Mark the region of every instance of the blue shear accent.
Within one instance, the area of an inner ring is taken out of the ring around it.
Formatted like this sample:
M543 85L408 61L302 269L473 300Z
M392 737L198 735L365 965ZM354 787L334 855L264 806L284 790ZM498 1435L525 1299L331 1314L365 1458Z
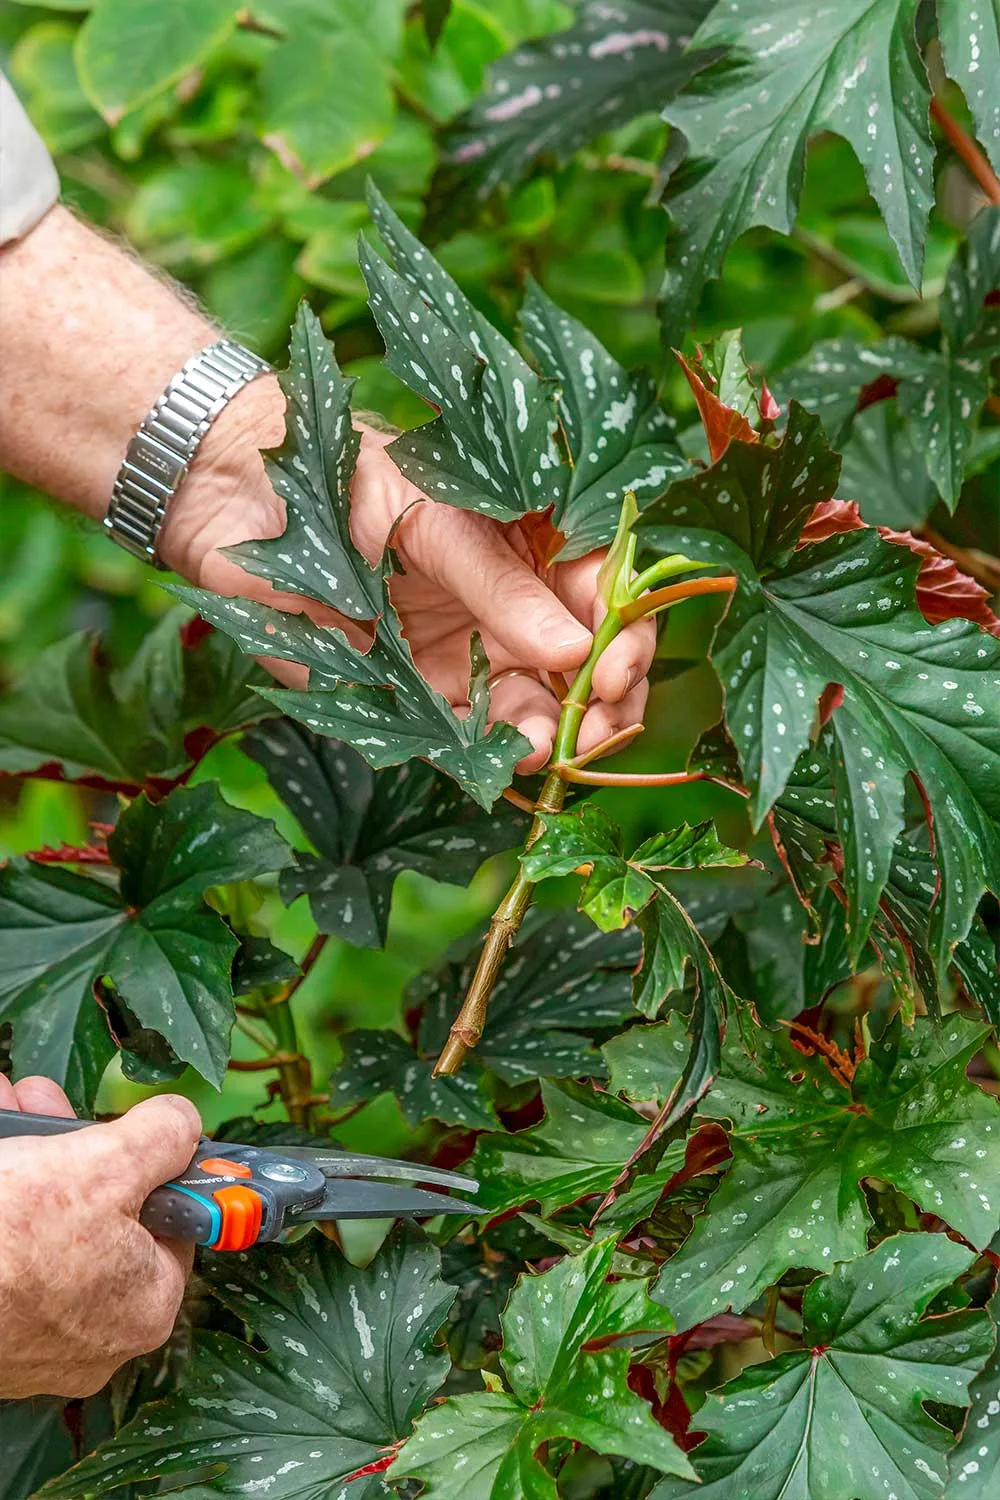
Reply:
M172 1190L190 1197L209 1211L211 1218L211 1230L207 1239L198 1240L199 1244L215 1245L222 1233L222 1216L221 1209L214 1201L191 1189L184 1187L177 1183L170 1184Z

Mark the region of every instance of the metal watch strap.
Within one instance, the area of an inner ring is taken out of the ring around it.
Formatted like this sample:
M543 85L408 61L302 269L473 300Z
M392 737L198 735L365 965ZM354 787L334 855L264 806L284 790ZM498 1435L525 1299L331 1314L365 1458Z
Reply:
M174 377L129 444L115 483L104 525L113 538L128 551L160 568L164 566L157 557L157 539L171 499L179 488L200 443L217 415L246 384L272 368L263 360L234 341L220 340L197 352Z

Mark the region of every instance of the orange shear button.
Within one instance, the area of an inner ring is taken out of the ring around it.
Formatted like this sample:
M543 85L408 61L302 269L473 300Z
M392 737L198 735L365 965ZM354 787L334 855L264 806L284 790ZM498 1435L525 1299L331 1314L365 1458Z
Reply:
M201 1171L214 1175L226 1175L241 1178L251 1178L253 1174L249 1166L222 1158L212 1158L203 1160L198 1164Z
M235 1185L216 1190L212 1195L222 1212L222 1227L218 1238L209 1248L216 1250L245 1250L255 1243L261 1227L263 1209L262 1200L254 1190L240 1185Z

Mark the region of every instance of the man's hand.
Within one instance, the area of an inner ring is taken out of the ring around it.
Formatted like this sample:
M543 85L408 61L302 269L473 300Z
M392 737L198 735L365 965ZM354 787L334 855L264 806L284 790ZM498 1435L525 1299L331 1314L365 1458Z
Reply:
M218 331L179 295L120 249L56 205L24 240L0 249L0 466L99 519L104 516L127 443L163 388L192 354L218 337ZM537 771L551 750L560 704L540 675L572 672L584 662L600 614L595 587L601 553L536 574L521 527L506 527L424 498L385 454L386 437L365 430L352 496L352 530L358 547L372 562L378 559L394 524L405 514L394 543L407 575L394 580L393 591L419 669L457 708L466 702L471 630L480 631L496 682L493 714L516 724L536 747L520 769ZM284 529L284 508L267 481L259 451L282 442L284 401L275 378L252 381L223 411L209 430L169 511L159 544L167 564L203 587L330 619L315 603L275 591L222 556L217 549L249 539L275 537ZM652 622L642 620L622 633L603 656L593 679L594 703L583 722L578 747L585 751L642 718L655 636ZM272 670L284 681L304 687L306 671L275 663Z
M492 694L493 717L515 723L535 747L518 768L525 773L541 768L551 750L560 708L557 696L538 673L571 673L583 663L601 613L595 589L603 552L550 568L543 580L534 569L527 539L518 524L502 527L489 519L429 500L399 472L385 448L390 438L364 427L352 494L352 534L357 548L374 564L393 528L403 516L393 541L405 571L390 587L419 671L456 707L467 702L470 634L478 630L497 681ZM279 446L283 436L284 399L274 378L255 381L216 419L172 508L161 539L165 559L177 570L214 592L253 598L287 610L305 610L321 622L331 615L310 601L274 591L266 581L249 575L216 550L243 540L281 535L285 508L267 480L257 448ZM586 750L642 718L647 694L646 676L656 643L653 622L643 620L625 630L602 657L594 676L595 701L582 725L578 749ZM273 660L267 665L283 681L304 688L306 671Z
M142 1102L117 1121L61 1136L0 1140L0 1398L40 1395L83 1396L98 1391L125 1361L162 1345L171 1334L193 1258L192 1245L157 1240L138 1223L138 1211L152 1189L184 1171L202 1132L195 1106L179 1096L162 1096ZM61 1088L45 1078L27 1078L14 1085L0 1075L0 1108L71 1117L73 1112Z

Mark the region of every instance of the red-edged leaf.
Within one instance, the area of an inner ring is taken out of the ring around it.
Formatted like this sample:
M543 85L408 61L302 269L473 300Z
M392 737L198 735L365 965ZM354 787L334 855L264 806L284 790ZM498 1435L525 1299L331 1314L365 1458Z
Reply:
M937 623L953 618L969 619L993 635L1000 636L1000 621L990 605L990 594L981 584L961 571L953 560L943 555L929 542L909 532L878 526L879 534L888 542L905 547L922 558L916 593L917 606L929 623ZM799 547L822 541L835 534L865 527L856 502L832 499L817 505L799 539Z
M755 443L760 439L745 416L735 409L724 404L706 385L700 376L680 353L675 351L696 401L708 440L711 462L716 462L734 439L748 443Z

